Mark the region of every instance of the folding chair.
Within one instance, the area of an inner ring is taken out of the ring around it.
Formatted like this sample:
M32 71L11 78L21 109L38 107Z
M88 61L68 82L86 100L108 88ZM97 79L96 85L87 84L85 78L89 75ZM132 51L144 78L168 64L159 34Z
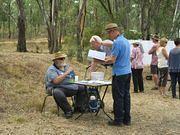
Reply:
M46 99L49 97L53 96L53 89L51 93L50 89L49 92L47 89L46 94L48 94L44 97L43 106L42 104L41 114L45 109ZM59 104L56 104L57 108L57 114L59 117L59 113L60 107L57 105ZM72 103L73 108L74 106L75 102L74 104L75 100L74 102L74 96L71 97ZM55 101L55 103L56 103L56 102Z
M44 98L43 105L42 104L41 114L44 110L45 112L45 108L46 100L47 98L53 96L53 89L52 92L48 91L46 91L46 95L47 94ZM57 109L57 114L59 117L59 107L56 103Z

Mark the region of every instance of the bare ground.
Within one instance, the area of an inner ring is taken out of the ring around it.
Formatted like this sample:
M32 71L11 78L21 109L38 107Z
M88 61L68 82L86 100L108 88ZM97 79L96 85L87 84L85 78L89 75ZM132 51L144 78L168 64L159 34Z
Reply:
M131 126L115 127L111 127L107 125L108 118L105 116L101 110L97 117L90 114L85 114L77 120L73 120L80 114L75 114L72 119L65 119L61 110L59 118L56 114L56 107L52 97L48 98L45 112L41 115L40 111L44 96L45 96L43 82L44 74L47 68L51 63L51 59L53 56L49 54L23 53L19 53L10 51L1 51L0 54L0 134L5 135L46 135L57 135L55 134L74 135L78 134L87 135L105 135L110 134L114 135L118 134L129 135L178 135L180 134L180 99L171 99L171 93L167 91L168 97L164 98L160 96L158 91L154 91L150 90L153 85L152 81L144 80L145 84L145 93L133 93L132 90L133 86L131 86L131 105L132 124ZM112 100L111 91L110 88L105 98L105 109L113 118L113 114L110 113L112 109ZM85 66L82 64L75 61L71 63L78 75L82 78L84 74ZM148 74L147 68L144 73L144 76ZM169 85L168 83L167 88L168 90Z

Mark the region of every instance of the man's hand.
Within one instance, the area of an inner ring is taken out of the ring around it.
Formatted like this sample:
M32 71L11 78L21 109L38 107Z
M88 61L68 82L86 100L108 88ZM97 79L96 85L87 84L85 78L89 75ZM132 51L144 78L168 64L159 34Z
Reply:
M69 67L66 72L68 75L72 70L73 72L73 68L71 67Z
M111 64L115 63L116 59L116 57L114 56L107 56L105 59L105 64Z

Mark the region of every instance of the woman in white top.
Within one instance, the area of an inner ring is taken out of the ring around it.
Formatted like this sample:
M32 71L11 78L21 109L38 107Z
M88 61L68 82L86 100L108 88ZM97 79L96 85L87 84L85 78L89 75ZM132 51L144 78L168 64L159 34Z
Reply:
M159 47L157 48L156 53L158 57L158 63L159 79L159 90L161 95L165 96L165 88L167 83L168 75L168 66L167 62L168 58L169 57L165 47L166 47L168 40L165 38L161 38L159 43Z

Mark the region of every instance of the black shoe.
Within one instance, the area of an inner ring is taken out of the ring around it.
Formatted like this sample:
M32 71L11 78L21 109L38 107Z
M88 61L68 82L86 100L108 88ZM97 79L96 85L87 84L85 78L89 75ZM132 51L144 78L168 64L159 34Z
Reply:
M108 125L111 126L115 126L122 127L124 125L120 122L117 122L113 120L109 121L108 120Z
M140 93L144 93L144 91L140 91Z
M128 126L132 125L131 124L130 120L129 122L123 122L124 125Z
M73 114L73 112L71 111L67 112L65 112L65 115L66 119L72 118Z
M176 96L171 97L177 99L179 98Z

